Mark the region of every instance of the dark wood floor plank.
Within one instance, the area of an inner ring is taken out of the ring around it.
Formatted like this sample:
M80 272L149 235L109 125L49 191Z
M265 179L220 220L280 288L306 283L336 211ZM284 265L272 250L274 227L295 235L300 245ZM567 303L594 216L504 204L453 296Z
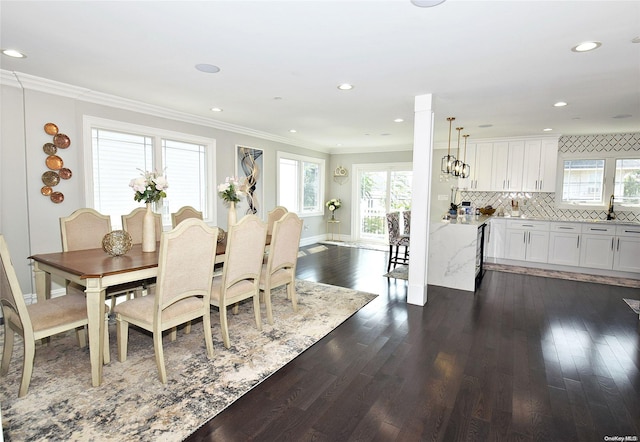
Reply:
M602 441L605 435L640 435L640 324L622 298L640 299L637 289L489 271L476 294L430 286L425 308L406 304L407 281L383 278L386 268L386 252L344 247L327 246L326 250L299 258L297 278L377 293L378 297L342 325L216 416L186 440L193 441L361 441Z

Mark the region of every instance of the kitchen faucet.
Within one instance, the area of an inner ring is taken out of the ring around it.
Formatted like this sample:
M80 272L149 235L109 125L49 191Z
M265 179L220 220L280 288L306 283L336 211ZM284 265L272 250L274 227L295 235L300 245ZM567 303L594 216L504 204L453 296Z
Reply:
M606 220L611 220L615 219L614 206L613 207L614 200L614 196L613 193L610 197L609 206Z

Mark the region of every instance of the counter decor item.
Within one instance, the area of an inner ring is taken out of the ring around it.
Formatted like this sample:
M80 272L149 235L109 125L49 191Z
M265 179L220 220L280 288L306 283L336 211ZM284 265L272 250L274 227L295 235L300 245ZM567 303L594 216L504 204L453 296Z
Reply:
M135 191L134 196L134 200L138 202L145 202L146 206L146 211L143 218L142 241L142 248L143 252L155 252L156 248L156 241L155 224L152 207L152 203L156 203L167 196L165 191L169 186L165 177L156 171L150 172L141 170L141 176L131 180L129 186Z
M339 209L340 208L342 204L340 199L333 198L326 202L326 206L329 210L331 213L331 220L335 222L335 211Z
M518 201L511 200L511 208L512 206L511 212L511 216L514 217L518 217L520 216L519 203Z
M484 215L490 216L494 214L496 212L496 208L494 208L490 205L487 206L482 208L480 208L478 209L481 214Z
M218 194L229 207L227 223L227 228L237 223L237 217L235 204L241 201L241 197L246 193L239 181L236 177L226 177L224 182L218 185L217 190L218 190Z
M105 235L102 240L102 247L104 251L113 257L124 255L132 248L132 239L129 233L124 230L115 230Z

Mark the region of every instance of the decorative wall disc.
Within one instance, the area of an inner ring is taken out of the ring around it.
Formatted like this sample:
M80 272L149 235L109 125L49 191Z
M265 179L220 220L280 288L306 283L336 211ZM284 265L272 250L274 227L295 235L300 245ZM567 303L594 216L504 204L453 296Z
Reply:
M47 171L42 174L42 179L43 183L47 186L53 187L60 183L60 178L59 174L53 171Z
M53 123L46 123L44 126L44 130L47 134L51 135L55 135L58 134L58 126Z
M70 146L71 142L70 138L67 135L59 133L54 136L53 141L54 145L58 148L63 149L67 148Z
M43 146L43 151L48 155L55 155L57 151L57 147L52 143L45 143Z
M62 158L56 155L51 155L47 157L45 161L48 168L52 170L60 170L63 166L64 164Z
M59 192L53 192L50 196L51 201L54 203L58 204L64 201L64 197L63 193Z
M49 196L51 195L53 191L52 187L48 186L43 186L41 189L41 194L45 196Z
M72 172L70 169L66 168L61 168L58 172L60 178L67 180L71 178L72 176Z

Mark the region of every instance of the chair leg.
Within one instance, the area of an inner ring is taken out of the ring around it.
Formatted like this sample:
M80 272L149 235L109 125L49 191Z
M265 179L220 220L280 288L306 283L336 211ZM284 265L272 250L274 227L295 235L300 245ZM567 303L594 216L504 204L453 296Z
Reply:
M24 340L24 354L23 369L22 378L19 391L19 397L23 397L27 394L32 374L35 354L35 342L32 340Z
M230 348L230 343L228 327L227 316L227 307L222 305L220 307L220 323L223 340L224 345L227 349Z
M262 330L261 316L261 312L259 298L259 291L257 291L254 295L253 297L254 311L257 329Z
M109 364L111 360L110 359L110 350L109 346L110 344L109 333L108 320L108 316L109 315L105 314L105 321L104 328L105 326L104 332L103 345L104 349L103 354L103 363L105 364Z
M86 326L84 326L76 329L76 335L79 347L81 348L85 348L87 344L87 341Z
M400 246L396 246L395 249L395 255L393 261L393 268L395 269L398 263L398 257Z
M191 321L188 321L185 326L185 334L190 334L191 332Z
M389 252L388 265L387 272L389 272L391 268L392 259L393 253L393 247L390 243L389 248Z
M271 295L271 291L270 289L268 290L260 291L260 292L263 296L264 301L266 309L267 317L269 325L273 325L273 316L272 312Z
M169 337L170 335L170 341L176 341L177 337L177 327L173 327L170 332Z
M239 311L239 302L238 302L233 305L232 312L235 315L237 315Z
M15 334L13 330L9 325L7 319L5 318L4 334L5 336L3 347L2 361L0 371L0 375L6 375L8 372L14 344Z
M163 384L167 384L167 376L165 366L163 353L162 338L162 332L159 330L153 332L154 347L157 366L160 380Z
M127 357L128 337L128 333L129 323L117 316L117 338L118 360L121 362L125 362Z
M295 285L295 281L293 281L288 284L287 285L287 289L288 297L291 299L294 312L298 312L297 297L296 289Z
M203 316L203 328L207 352L207 356L209 359L213 358L214 353L213 346L212 334L211 325L211 319L210 315L209 306L206 306L205 310L206 310Z

